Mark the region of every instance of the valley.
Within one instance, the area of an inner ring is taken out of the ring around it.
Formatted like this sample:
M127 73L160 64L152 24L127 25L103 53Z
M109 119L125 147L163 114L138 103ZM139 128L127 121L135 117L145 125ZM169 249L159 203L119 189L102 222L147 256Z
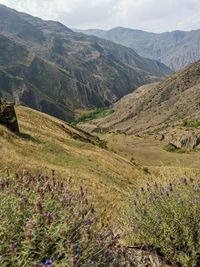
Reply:
M156 140L162 140L173 144L177 147L188 150L191 150L199 146L199 102L200 94L199 96L200 77L199 73L200 67L200 61L193 63L165 79L161 82L147 85L140 87L131 94L124 97L113 105L114 112L107 117L94 120L79 124L80 127L90 132L97 133L123 133L129 135L137 135L143 137L149 137Z
M78 30L52 20L45 20L5 6L0 3L0 266L23 267L87 267L92 265L98 267L116 267L120 266L139 267L164 267L175 266L195 267L200 265L200 94L200 30L155 33L120 27L116 27L110 30Z
M0 91L0 95L10 101L25 105L67 121L72 121L76 116L76 110L84 109L105 108L119 99L126 94L131 92L141 85L153 81L157 81L172 73L172 70L160 62L144 58L136 54L133 50L106 40L74 32L67 27L57 22L43 20L0 5L0 80L1 84ZM15 25L12 24L14 19Z

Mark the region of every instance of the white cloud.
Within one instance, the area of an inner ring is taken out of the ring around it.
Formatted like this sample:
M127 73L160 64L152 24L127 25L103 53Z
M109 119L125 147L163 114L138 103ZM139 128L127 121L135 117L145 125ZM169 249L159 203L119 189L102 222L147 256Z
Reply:
M165 1L159 0L0 0L1 3L18 10L26 12L44 19L48 19L57 20L69 27L84 28L99 28L108 29L113 27L120 26L157 32L171 31L177 29L184 30L188 30L200 28L200 0L169 0Z

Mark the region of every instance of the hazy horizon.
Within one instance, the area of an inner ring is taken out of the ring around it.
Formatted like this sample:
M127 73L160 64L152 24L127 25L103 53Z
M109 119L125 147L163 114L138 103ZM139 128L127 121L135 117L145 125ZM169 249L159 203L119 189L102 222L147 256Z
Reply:
M113 28L120 27L135 29L156 33L169 32L178 30L185 31L195 30L200 28L200 0L182 0L180 5L180 0L168 0L167 3L159 0L93 0L92 2L88 0L43 0L42 2L38 0L0 0L0 3L17 10L23 12L48 20L55 20L60 22L70 28L85 29L97 29L108 30Z

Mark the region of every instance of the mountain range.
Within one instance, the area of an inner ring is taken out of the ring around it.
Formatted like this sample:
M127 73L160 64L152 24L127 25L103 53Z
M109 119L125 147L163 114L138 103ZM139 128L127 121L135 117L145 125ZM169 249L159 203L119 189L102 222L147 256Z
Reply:
M131 49L126 47L97 37L85 35L81 33L76 33L58 22L52 21L45 21L27 14L18 12L0 4L0 96L2 96L7 100L22 104L65 120L70 121L74 119L77 110L100 108L106 107L137 88L137 87L150 82L157 81L173 72L163 64L157 61L141 57Z
M83 30L76 30L76 31L91 35L97 36L123 45L131 48L137 52L141 56L153 59L158 60L168 66L172 69L176 71L184 67L189 64L194 62L200 59L200 30L184 31L176 31L160 33L155 33L132 29L125 28L121 27L117 27L107 31L97 29Z

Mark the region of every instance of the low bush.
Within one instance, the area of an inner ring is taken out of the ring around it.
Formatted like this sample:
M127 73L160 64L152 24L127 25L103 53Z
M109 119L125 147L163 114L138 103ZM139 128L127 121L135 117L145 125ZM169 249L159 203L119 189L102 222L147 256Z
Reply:
M23 175L16 174L13 176L6 175L6 178L0 179L0 266L46 266L50 267L57 266L110 266L111 264L125 261L125 258L118 253L119 247L116 247L117 243L117 239L110 229L103 227L103 224L99 222L93 206L89 201L84 190L80 186L80 190L77 194L70 192L70 183L65 184L61 181L56 181L53 170L51 177L40 174L31 177L26 170Z
M165 151L170 152L182 153L186 153L186 150L179 148L178 148L174 145L170 143L166 145L165 144L164 149Z
M144 167L143 170L144 172L150 174L150 172L148 168L146 167Z
M200 125L200 121L188 121L188 120L186 117L184 120L183 118L182 126L187 127L191 127L198 128Z
M129 239L135 237L139 238L139 243L143 246L151 247L161 254L167 260L173 263L179 264L182 266L200 266L200 180L196 181L192 178L180 178L180 181L173 181L164 187L156 184L152 185L147 184L146 188L142 187L136 192L133 200L126 211L124 216L125 220L124 224L128 224L131 231L128 235Z

